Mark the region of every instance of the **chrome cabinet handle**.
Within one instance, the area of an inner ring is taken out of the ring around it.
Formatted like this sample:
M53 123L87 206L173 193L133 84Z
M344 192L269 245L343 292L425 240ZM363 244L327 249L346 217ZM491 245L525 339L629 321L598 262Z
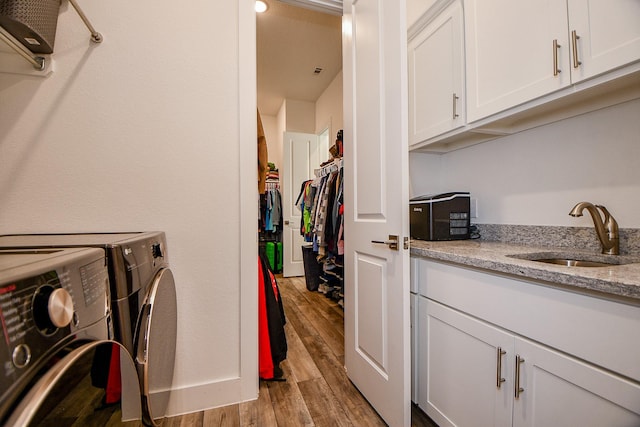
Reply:
M459 115L457 112L457 100L459 100L459 97L455 94L457 93L453 93L452 103L453 107L453 119L455 119L459 117Z
M577 42L577 41L580 37L577 34L576 30L573 30L571 34L572 39L573 61L573 66L574 68L578 68L581 64L578 57Z
M506 351L502 350L502 348L498 346L497 351L497 357L496 378L496 385L498 389L501 389L501 384L506 381L505 378L503 378L501 374L502 368L502 356L506 354Z
M558 68L558 51L561 46L560 44L559 46L557 39L553 39L553 75L556 76L562 71Z
M375 240L370 241L373 243L380 244L384 244L388 245L390 249L398 251L399 247L398 242L399 242L398 237L397 235L389 235L387 240L383 241Z
M515 377L515 381L514 394L515 399L519 399L520 395L520 394L524 392L524 389L520 387L520 365L526 360L519 355L516 355Z

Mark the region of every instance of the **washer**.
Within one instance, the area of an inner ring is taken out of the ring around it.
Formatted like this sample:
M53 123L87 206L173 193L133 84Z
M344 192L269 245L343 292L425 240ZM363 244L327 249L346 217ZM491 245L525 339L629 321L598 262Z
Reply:
M113 333L110 311L108 275L103 251L93 248L68 248L40 250L0 250L0 321L2 332L0 343L0 424L4 426L30 426L39 424L58 425L73 419L81 425L89 425L101 417L119 417L124 420L140 418L141 414L137 376L133 360L121 344L111 340ZM102 403L107 391L115 394L114 403L121 403L107 407ZM108 381L97 383L97 377L111 380L107 388ZM105 358L96 357L97 352L109 355Z
M0 248L13 248L93 247L102 249L107 263L110 284L112 312L114 323L115 340L122 344L132 355L137 368L141 394L142 418L147 425L159 426L165 416L172 386L175 356L177 321L176 295L174 279L168 264L165 232L129 232L125 233L32 234L0 236Z

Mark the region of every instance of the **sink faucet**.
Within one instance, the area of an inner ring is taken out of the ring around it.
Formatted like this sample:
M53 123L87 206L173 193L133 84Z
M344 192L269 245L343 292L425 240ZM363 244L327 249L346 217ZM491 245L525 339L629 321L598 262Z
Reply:
M616 221L604 206L600 205L594 205L588 202L580 202L570 211L569 215L576 217L582 216L583 209L587 209L592 217L597 234L602 246L602 254L619 255L619 242L618 225ZM598 209L603 212L604 220L602 218Z

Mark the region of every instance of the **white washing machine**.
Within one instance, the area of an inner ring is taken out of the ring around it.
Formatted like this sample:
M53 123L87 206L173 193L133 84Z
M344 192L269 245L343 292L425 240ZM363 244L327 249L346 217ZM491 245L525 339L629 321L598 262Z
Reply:
M165 232L131 232L125 233L28 234L0 236L0 248L37 248L42 249L58 247L92 247L101 249L106 260L110 284L112 312L114 323L115 340L121 343L131 354L136 364L140 385L143 422L152 426L160 425L165 416L173 380L176 340L177 316L175 283L168 262Z
M84 426L105 426L108 419L125 420L141 419L138 381L133 360L121 344L111 340L113 333L111 318L108 277L103 250L92 248L77 248L43 250L0 250L0 324L3 332L0 341L0 424L7 427L46 425L68 425L71 421ZM111 405L105 405L106 393L111 393Z

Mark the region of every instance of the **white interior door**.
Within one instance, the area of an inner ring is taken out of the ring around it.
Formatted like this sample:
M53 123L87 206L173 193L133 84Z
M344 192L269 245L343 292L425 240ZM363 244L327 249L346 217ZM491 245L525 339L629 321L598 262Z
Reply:
M304 276L304 269L302 257L302 245L304 241L300 233L301 212L295 204L303 182L314 177L314 169L319 168L320 162L326 160L326 154L322 157L317 135L312 134L285 132L283 137L284 141L284 147L281 189L283 210L283 277Z
M349 378L390 426L410 426L410 327L409 252L403 241L409 234L408 217L408 139L406 36L406 9L404 0L345 0L343 22L344 123L345 172L345 364ZM398 236L398 250L393 250L388 245L371 242L388 240L391 235Z

